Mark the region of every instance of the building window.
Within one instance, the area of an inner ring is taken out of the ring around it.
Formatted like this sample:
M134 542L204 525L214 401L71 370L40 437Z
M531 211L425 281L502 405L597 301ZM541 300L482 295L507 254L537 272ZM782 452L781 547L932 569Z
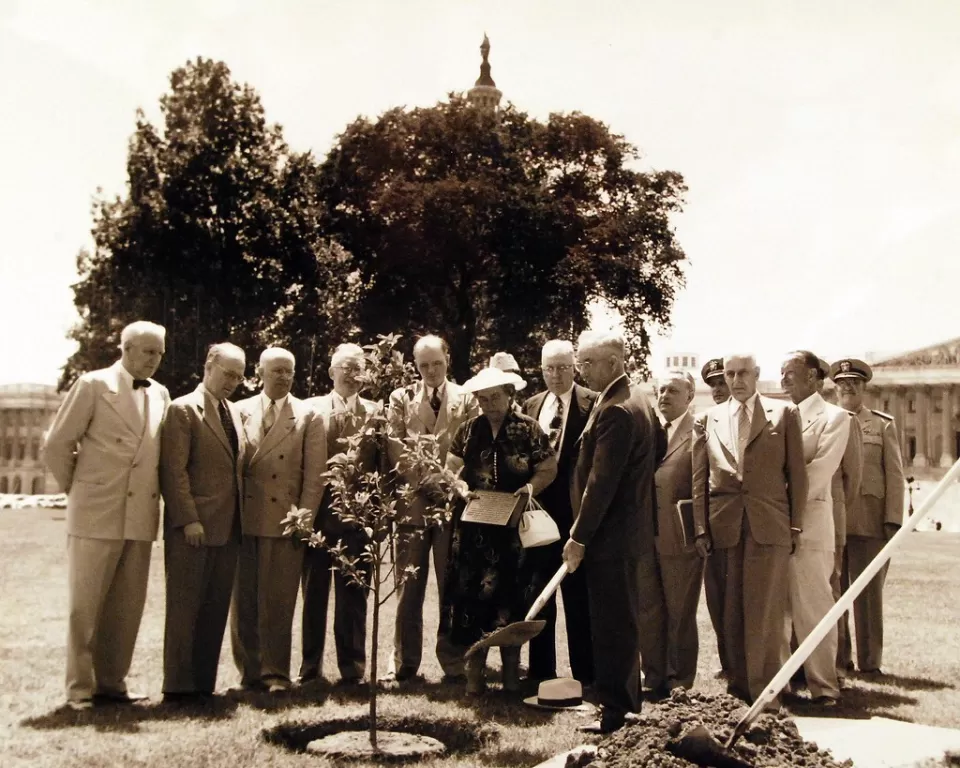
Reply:
M684 368L688 367L689 362L689 358L685 355L682 359L682 367Z
M912 463L916 455L917 441L915 437L908 437L908 454L910 462Z
M698 367L698 359L696 356L692 356L691 359L691 367L695 367L694 368Z
M0 478L0 494L4 494L8 493L8 479L5 475L4 477Z
M17 456L19 461L23 461L25 459L26 447L26 443L25 439L18 440L17 451Z
M882 408L884 411L889 413L890 410L889 399L884 399L883 402Z
M908 410L909 413L916 413L916 401L913 397L907 400Z
M3 450L3 457L6 462L12 460L13 452L12 444L12 440L8 439L4 441Z
M21 493L21 478L18 476L14 476L11 491L12 494L17 494Z
M45 484L43 476L34 478L32 485L32 494L43 494L45 491Z
M35 438L32 442L31 451L31 457L33 461L39 461L39 455L40 449L39 440Z

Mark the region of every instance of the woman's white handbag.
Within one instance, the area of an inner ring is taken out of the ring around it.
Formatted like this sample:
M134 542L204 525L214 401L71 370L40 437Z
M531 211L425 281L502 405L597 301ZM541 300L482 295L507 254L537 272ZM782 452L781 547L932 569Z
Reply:
M522 514L519 525L519 537L524 548L530 548L542 546L556 542L560 540L560 534L557 524L535 499L530 495L526 510Z

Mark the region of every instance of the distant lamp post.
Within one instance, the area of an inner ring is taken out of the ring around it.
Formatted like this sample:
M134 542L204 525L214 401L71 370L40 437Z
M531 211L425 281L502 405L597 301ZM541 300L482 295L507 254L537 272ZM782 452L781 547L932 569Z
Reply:
M912 516L914 512L913 499L913 492L915 489L915 476L907 476L906 480L908 484L909 504L908 509L908 516ZM920 490L918 481L916 484L916 490Z

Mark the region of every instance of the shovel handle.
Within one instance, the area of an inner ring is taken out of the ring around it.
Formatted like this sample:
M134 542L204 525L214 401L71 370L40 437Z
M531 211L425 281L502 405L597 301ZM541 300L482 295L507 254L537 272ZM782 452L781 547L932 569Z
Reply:
M566 563L563 563L534 602L530 609L526 615L524 621L532 621L539 613L554 594L562 581L567 574L568 570Z
M903 524L898 532L893 536L835 604L825 615L778 672L737 725L726 746L730 748L767 704L774 700L790 679L837 622L842 614L848 610L855 599L903 542L905 537L912 532L954 481L960 478L960 459L958 459L916 512Z

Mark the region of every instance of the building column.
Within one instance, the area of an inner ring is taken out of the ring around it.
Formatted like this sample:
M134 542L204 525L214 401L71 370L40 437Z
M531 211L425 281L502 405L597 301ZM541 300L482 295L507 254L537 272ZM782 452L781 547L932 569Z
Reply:
M917 451L914 461L914 466L921 467L928 467L928 458L930 453L928 445L928 438L929 434L928 423L930 411L930 393L928 387L920 386L917 388L916 403L916 439Z
M942 451L940 455L939 466L944 467L950 467L956 459L955 452L955 432L953 428L953 393L951 385L946 385L942 388L941 399L941 437Z
M901 453L905 465L910 465L911 463L908 451L909 443L907 433L907 393L906 389L895 385L891 390L891 415L893 415L895 421Z

